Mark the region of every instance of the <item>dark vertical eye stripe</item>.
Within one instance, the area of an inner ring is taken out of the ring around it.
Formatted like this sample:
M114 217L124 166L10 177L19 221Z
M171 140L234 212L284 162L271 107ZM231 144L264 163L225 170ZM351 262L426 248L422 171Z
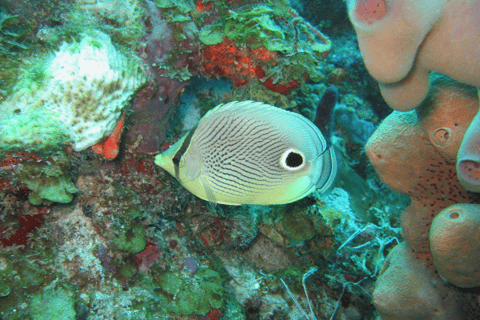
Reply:
M190 142L197 128L197 126L196 126L190 130L186 137L181 146L175 155L172 159L174 165L175 172L175 176L178 180L179 178L179 164L182 157L184 155L188 148L190 144Z

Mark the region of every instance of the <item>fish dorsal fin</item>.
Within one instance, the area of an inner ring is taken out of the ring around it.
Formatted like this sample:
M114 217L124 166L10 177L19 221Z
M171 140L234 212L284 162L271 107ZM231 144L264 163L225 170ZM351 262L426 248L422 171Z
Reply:
M208 111L202 119L206 119L207 118L213 114L220 112L231 112L236 110L237 109L242 109L243 111L247 108L255 108L262 105L265 105L265 103L253 101L251 100L247 100L243 101L232 101L224 104L220 104Z

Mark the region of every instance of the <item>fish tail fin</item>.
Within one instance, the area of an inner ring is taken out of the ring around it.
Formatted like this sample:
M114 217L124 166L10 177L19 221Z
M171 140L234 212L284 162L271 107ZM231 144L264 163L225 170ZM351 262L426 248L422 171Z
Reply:
M323 154L323 169L320 177L316 185L319 192L323 192L329 188L333 183L335 179L337 172L337 163L335 153L332 147L330 145Z

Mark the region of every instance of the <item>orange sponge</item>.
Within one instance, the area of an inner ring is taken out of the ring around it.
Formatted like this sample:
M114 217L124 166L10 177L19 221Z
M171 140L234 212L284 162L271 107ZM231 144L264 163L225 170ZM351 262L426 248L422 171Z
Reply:
M125 116L125 112L124 111L120 120L110 135L105 141L98 143L91 148L95 153L103 155L103 157L109 160L112 160L116 158L119 152L120 143L120 139L123 132Z

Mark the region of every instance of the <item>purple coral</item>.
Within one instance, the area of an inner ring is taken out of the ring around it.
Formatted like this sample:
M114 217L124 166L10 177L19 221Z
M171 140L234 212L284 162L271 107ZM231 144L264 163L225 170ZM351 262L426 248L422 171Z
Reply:
M334 117L335 127L338 132L347 140L347 143L352 143L358 145L365 145L369 137L372 135L375 128L373 123L369 121L359 118L353 109L341 104L335 107L334 112Z
M187 257L184 263L185 267L190 270L190 276L193 277L198 269L198 266L195 260L192 256L188 256L190 257Z

